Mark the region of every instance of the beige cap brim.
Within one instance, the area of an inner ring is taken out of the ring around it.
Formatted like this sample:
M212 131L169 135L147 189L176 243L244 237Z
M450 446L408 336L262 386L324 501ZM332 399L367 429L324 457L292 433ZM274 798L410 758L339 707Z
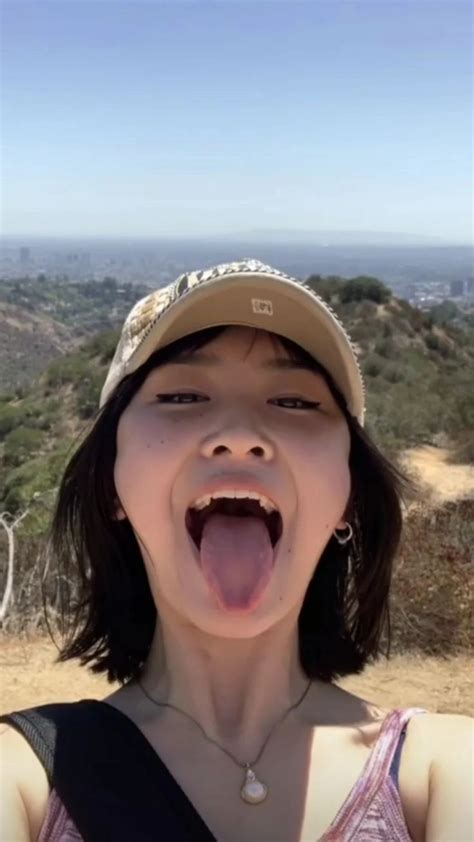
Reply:
M130 331L127 338L126 324L102 391L100 402L101 407L122 377L138 369L153 352L185 336L208 327L227 324L253 327L276 333L293 340L312 355L330 374L346 401L348 410L363 426L365 407L365 390L355 350L347 333L335 313L311 288L302 282L265 272L234 273L199 281L169 299L164 307L157 295L156 313L153 312L153 294L142 301L146 303L146 318L133 344ZM127 355L127 343L132 353Z

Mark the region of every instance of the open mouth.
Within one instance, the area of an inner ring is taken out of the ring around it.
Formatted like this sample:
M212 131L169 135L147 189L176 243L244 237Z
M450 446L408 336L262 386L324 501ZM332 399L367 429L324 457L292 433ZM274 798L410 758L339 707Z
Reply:
M267 513L256 499L230 499L220 498L212 501L206 508L200 510L188 508L185 519L186 527L198 551L200 550L201 543L204 526L208 517L215 512L236 517L257 517L263 520L268 530L273 549L278 542L283 532L283 523L282 516L277 510Z

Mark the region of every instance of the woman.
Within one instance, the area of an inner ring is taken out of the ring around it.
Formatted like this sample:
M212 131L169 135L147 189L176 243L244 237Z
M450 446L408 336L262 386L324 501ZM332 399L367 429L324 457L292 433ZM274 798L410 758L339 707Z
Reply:
M103 700L44 706L2 717L6 790L2 840L201 840L225 842L364 840L470 840L470 717L431 713L417 707L385 710L340 689L333 679L360 672L377 654L388 611L391 570L402 527L401 502L409 483L380 453L364 431L364 387L350 338L330 308L303 283L259 262L248 260L189 274L137 303L127 319L101 395L101 409L93 428L65 470L53 524L52 545L67 577L81 575L82 589L71 636L59 659L77 657L121 686Z

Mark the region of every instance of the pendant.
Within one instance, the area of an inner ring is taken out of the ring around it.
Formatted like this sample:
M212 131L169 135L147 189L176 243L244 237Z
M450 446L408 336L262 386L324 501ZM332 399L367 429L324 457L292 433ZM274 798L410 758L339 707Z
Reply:
M258 780L254 772L249 767L246 772L246 778L240 792L242 799L248 803L253 804L261 803L267 797L268 790L267 786Z

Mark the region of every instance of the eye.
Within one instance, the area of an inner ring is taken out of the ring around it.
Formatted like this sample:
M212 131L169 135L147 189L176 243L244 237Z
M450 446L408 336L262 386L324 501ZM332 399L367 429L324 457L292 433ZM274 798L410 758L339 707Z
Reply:
M307 401L303 399L294 397L289 397L285 398L275 399L275 400L281 403L282 402L287 402L294 403L298 402L306 406L299 408L308 409L317 409L321 406L321 402L317 402ZM293 408L291 407L284 407L287 408Z
M167 403L176 405L194 403L192 399L196 397L201 400L207 400L207 398L197 394L198 393L163 393L155 395L159 402L160 403ZM317 409L321 406L321 402L314 402L295 397L283 397L285 398L273 399L277 402L280 403L287 402L304 404L304 406L296 407L283 407L290 409ZM185 400L175 400L175 398L179 399L182 398Z
M157 394L155 398L158 398L160 403L191 403L194 402L189 399L195 397L205 400L207 399L195 393L163 393L161 394ZM173 398L184 398L189 400L177 401Z

